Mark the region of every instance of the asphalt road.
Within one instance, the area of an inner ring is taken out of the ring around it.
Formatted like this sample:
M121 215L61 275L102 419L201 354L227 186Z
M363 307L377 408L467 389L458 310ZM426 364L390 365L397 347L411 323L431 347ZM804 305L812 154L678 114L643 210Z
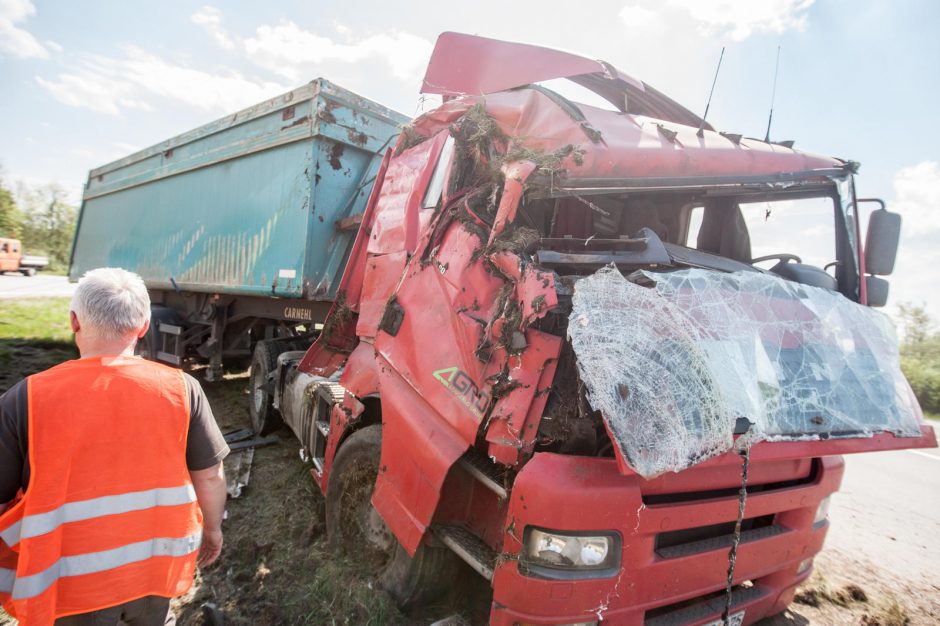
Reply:
M841 489L833 498L830 513L831 526L826 541L826 548L834 548L848 554L863 555L898 577L940 588L940 449L919 449L913 450L845 455L846 469ZM940 423L935 422L935 428L940 429Z
M0 273L0 299L17 299L39 297L71 297L76 284L69 283L67 277L47 275L40 273L32 277L26 277L20 274L8 273Z

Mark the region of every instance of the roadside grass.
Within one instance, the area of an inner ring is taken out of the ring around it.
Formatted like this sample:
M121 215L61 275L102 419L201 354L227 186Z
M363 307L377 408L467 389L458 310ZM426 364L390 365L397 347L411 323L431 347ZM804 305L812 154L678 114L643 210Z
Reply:
M848 584L837 586L828 579L824 573L817 568L811 576L799 589L794 598L794 604L818 608L822 608L826 605L832 605L853 613L858 616L860 626L909 626L912 622L911 614L907 607L892 593L876 593L873 598L857 584Z
M22 378L78 356L73 340L68 320L69 298L43 298L17 301L0 300L0 392L5 391Z
M869 599L865 591L857 585L851 584L838 588L834 587L820 570L816 569L808 581L802 585L794 598L795 603L813 607L818 607L825 603L833 604L842 607L848 607L854 603L867 603Z
M909 613L906 609L893 595L882 600L870 611L863 615L860 622L861 626L908 626L911 622L911 617Z

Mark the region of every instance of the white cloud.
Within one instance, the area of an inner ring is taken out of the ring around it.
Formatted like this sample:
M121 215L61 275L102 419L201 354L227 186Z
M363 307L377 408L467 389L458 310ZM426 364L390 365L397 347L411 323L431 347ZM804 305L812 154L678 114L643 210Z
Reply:
M631 29L662 31L665 25L659 13L649 8L637 5L628 4L623 7L618 15L625 26Z
M265 69L295 80L302 75L304 68L328 61L355 63L368 58L385 61L390 67L394 76L404 80L421 77L433 44L422 38L405 32L393 30L354 40L351 36L348 43L341 43L304 29L290 21L283 21L276 26L264 25L258 27L254 36L244 40L244 49L252 61Z
M60 53L64 51L64 47L56 41L50 40L46 40L45 43L47 47L51 50L56 53Z
M191 17L192 21L203 27L220 47L230 50L237 49L251 62L266 70L295 82L322 71L316 66L329 62L336 62L353 64L366 60L386 63L395 78L403 80L420 79L433 46L429 40L394 28L383 32L357 35L353 29L341 24L333 24L339 39L310 31L289 20L283 20L275 25L263 24L257 27L254 34L244 38L232 35L222 25L222 12L217 8L205 5Z
M940 232L940 163L933 161L925 161L898 171L894 178L895 199L890 208L903 216L903 233L916 236Z
M18 23L36 14L36 9L30 0L0 0L0 53L6 53L21 58L48 58L48 50L29 32L15 25Z
M70 106L80 107L118 116L124 109L155 110L155 99L182 104L209 111L228 111L252 104L286 91L287 87L273 82L252 80L232 70L225 69L210 72L171 62L132 46L126 46L123 57L117 58L94 56L81 61L76 68L58 75L53 81L37 76L36 81L59 101Z
M706 37L728 35L732 40L741 41L754 34L767 32L780 34L789 30L804 30L807 23L807 12L815 0L669 0L665 3L653 3L648 0L640 0L641 4L626 4L619 15L626 26L641 30L661 30L668 22L673 29L682 21L677 19L682 12L692 19L699 33ZM674 15L663 16L665 10Z
M191 21L204 29L221 48L228 50L232 49L236 46L234 42L222 26L222 12L217 8L210 6L203 6L191 16Z
M894 273L887 277L891 284L890 303L911 302L926 305L928 311L935 319L940 317L940 291L935 287L940 281L940 248L936 245L940 232L940 216L937 211L940 206L940 163L933 161L925 161L899 170L894 177L895 199L887 204L889 209L902 215L902 234L897 262Z

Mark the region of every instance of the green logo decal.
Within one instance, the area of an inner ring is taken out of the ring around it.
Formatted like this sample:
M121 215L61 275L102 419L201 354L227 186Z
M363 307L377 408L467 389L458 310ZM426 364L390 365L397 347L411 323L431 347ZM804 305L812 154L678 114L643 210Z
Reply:
M453 366L434 371L433 376L452 392L476 417L483 418L489 399L488 394L480 389L468 374L464 372L457 367Z

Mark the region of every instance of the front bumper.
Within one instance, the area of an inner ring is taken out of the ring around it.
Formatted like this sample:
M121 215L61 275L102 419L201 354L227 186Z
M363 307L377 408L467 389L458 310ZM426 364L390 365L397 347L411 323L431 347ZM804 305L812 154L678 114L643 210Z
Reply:
M636 476L620 475L614 460L537 453L518 475L511 495L503 553L510 556L499 563L493 579L494 599L490 620L494 626L533 623L543 625L599 621L603 624L646 625L707 623L721 616L728 568L729 537L721 535L703 539L703 533L720 532L738 518L738 497L729 484L718 490L709 480L716 475L694 469L671 476L681 477L683 492L676 497L661 493L651 494L651 483ZM811 568L798 574L799 564L822 549L828 523L812 524L821 500L838 489L843 471L843 460L836 456L813 460L811 473L795 481L784 475L773 481L773 472L786 466L751 466L753 475L763 476L764 484L751 482L744 517L764 524L743 534L737 555L733 614L745 609L745 625L784 610L792 599L795 587L810 574ZM516 555L521 554L523 530L528 525L562 531L615 531L623 538L621 570L614 576L602 579L576 580L538 578L521 573ZM697 490L688 490L698 477L702 480Z

